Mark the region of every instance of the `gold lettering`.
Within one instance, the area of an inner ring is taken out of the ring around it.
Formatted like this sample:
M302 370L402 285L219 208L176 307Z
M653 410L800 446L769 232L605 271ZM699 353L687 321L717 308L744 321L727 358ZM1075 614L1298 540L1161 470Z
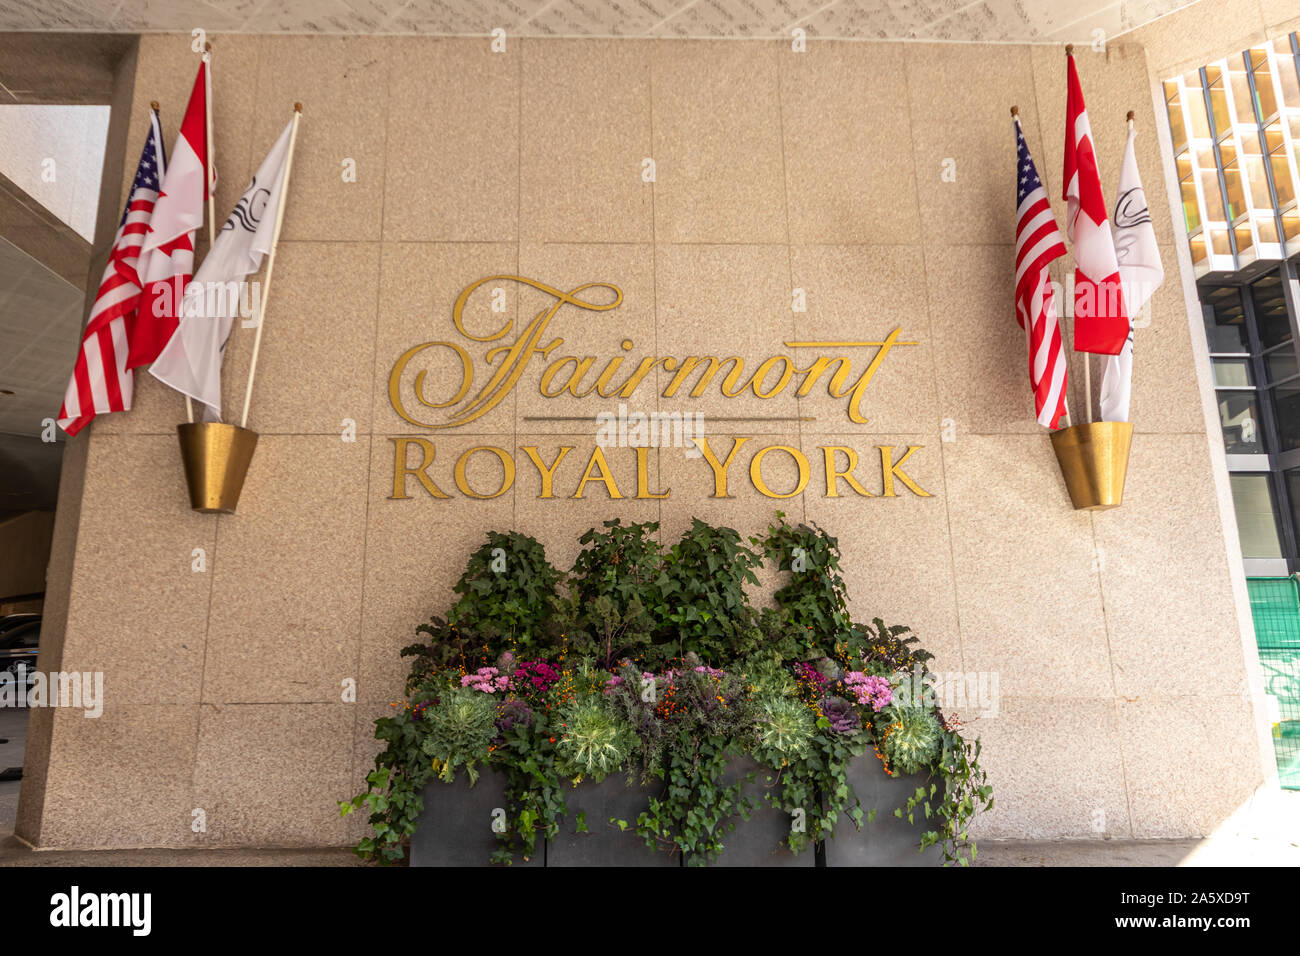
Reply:
M460 413L447 423L431 427L456 427L474 420L490 411L515 387L533 355L540 354L545 358L555 348L562 344L562 339L556 338L543 347L540 343L552 318L565 303L593 311L606 311L618 307L624 298L621 289L606 283L585 283L566 293L536 280L514 275L495 275L478 280L462 290L453 308L453 319L458 332L475 342L491 342L502 338L513 329L513 320L508 321L496 332L483 336L471 335L464 325L463 311L471 294L485 284L494 281L509 281L522 283L552 296L555 300L550 307L539 312L509 348L493 349L488 356L501 355L501 365L490 380ZM614 291L614 301L605 304L595 303L579 298L579 294L591 288L601 288Z
M612 398L619 393L617 387L611 391L607 390L614 375L621 366L623 361L623 356L615 356L607 364L597 379L593 389L601 398ZM625 339L621 343L621 348L625 351L630 350L633 346L632 340Z
M909 446L906 453L896 462L892 462L893 446L878 446L881 456L883 483L883 497L895 497L894 484L895 476L909 489L915 494L921 497L931 497L932 495L924 490L911 478L901 470L902 466L913 453L924 446Z
M724 397L737 398L748 392L763 400L783 394L797 374L801 378L795 396L805 398L822 382L831 397L847 400L847 416L855 424L869 423L863 411L867 389L894 347L918 345L916 341L900 341L901 328L895 328L881 341L785 341L786 348L835 350L871 348L875 351L862 373L851 383L852 363L846 355L822 355L803 368L788 354L768 357L746 378L746 360L738 356L644 356L621 385L614 381L624 370L624 355L616 355L604 362L593 382L590 377L602 360L595 355L551 357L565 341L549 332L550 325L564 305L597 312L615 309L623 302L623 292L613 284L594 282L580 285L568 292L519 275L500 274L481 278L462 289L453 307L454 328L469 341L492 346L484 354L487 381L475 392L475 364L464 347L450 342L424 342L400 354L389 375L389 399L396 414L408 423L431 429L454 428L468 424L491 412L516 388L535 356L548 364L540 377L539 394L546 398L571 397L631 398L644 381L660 368L670 374L660 396L675 399L685 385L691 398L701 398L715 383ZM516 318L508 317L482 336L469 332L464 311L476 290L495 282L517 283L544 293L551 300L521 328ZM460 363L461 381L445 401L427 397L427 369L416 373L411 384L418 405L429 409L458 408L447 422L423 422L403 401L403 379L412 361L427 349L448 348ZM612 293L612 301L601 303L584 299L584 292L595 287ZM850 473L836 471L829 477L833 488L841 477L852 481ZM624 337L619 344L623 353L633 349L633 340Z
M631 398L636 389L653 368L662 361L667 369L671 359L656 359L652 357L644 357L636 369L618 392L619 397L626 398Z
M790 498L800 494L808 483L810 472L809 462L800 450L786 445L772 445L760 449L753 457L750 464L750 475L752 483L763 495L772 498ZM798 481L794 490L786 494L779 494L771 491L762 477L761 464L767 453L775 450L785 451L794 458L798 469Z
M468 449L460 455L454 467L454 477L457 488L467 496L484 500L499 497L512 487L515 479L515 466L512 457L503 449L493 446L476 446ZM470 488L467 477L467 465L471 455L481 451L493 452L500 459L503 470L502 486L493 494L478 494Z
M842 397L844 382L850 369L850 363L846 357L820 357L807 369L797 370L806 376L795 394L799 397L807 397L816 382L828 368L832 362L836 364L836 369L828 385L828 393L835 397Z
M858 381L854 386L847 410L850 420L855 423L864 424L868 421L859 410L861 400L868 385L889 351L894 347L901 332L901 328L895 328L880 345L876 354ZM836 397L844 397L839 393L831 392Z
M732 363L731 369L723 381L722 390L727 397L735 397L740 393L735 387L738 380L743 373L743 359L733 356L720 360L716 357L687 356L681 363L676 373L666 389L662 393L663 397L673 397L689 375L703 362L708 361L708 366L688 394L692 397L700 397L707 386L725 363Z
M574 356L566 356L548 366L542 377L539 390L544 397L553 398L567 391L575 397L580 398L590 394L591 388L581 394L577 390L577 386L594 364L596 358L588 356L580 360ZM548 390L552 381L568 363L573 363L574 370L571 374L567 383L554 391Z
M390 500L399 500L411 498L406 492L406 479L408 475L414 475L429 494L437 498L446 498L450 496L440 491L426 470L435 460L435 447L432 441L421 437L407 438L389 438L395 446L394 485ZM419 446L423 451L423 460L417 468L408 467L408 446L413 444Z
M552 491L553 479L555 472L569 451L573 450L573 446L562 446L553 464L548 467L543 463L536 446L522 446L522 450L524 450L537 468L541 477L541 493L538 497L542 499L549 499L554 497Z
M699 448L703 456L713 470L715 479L715 493L710 497L717 498L727 498L732 497L728 492L728 471L741 445L751 439L747 437L733 438L733 447L725 460L721 463L711 448L707 438L701 436L691 440Z
M648 488L648 455L649 449L645 447L639 447L635 448L637 459L637 499L660 499L669 498L670 490L660 493L649 493Z
M788 384L794 372L791 361L786 356L774 356L764 361L755 372L749 383L754 395L761 399L770 398L780 393ZM762 387L772 369L776 367L776 363L783 363L784 371L776 385L764 391Z
M459 389L451 399L442 403L433 403L424 398L423 389L426 371L422 370L417 374L414 385L417 399L423 405L434 408L447 407L456 404L464 398L472 384L473 374L473 363L467 352L461 346L448 342L430 342L420 344L409 349L399 357L392 370L389 380L389 391L390 403L397 414L409 423L425 427L439 427L421 422L414 418L407 412L401 399L400 388L401 379L407 365L414 356L425 349L440 346L453 350L461 361L462 367L462 383Z
M596 445L573 498L580 499L584 497L584 491L586 483L593 480L603 482L611 499L623 499L611 474L601 446ZM593 469L599 465L600 475L593 475Z
M858 465L858 454L854 449L844 446L823 446L827 492L826 496L832 498L839 497L838 482L842 477L860 496L873 497L857 480L852 473ZM836 452L844 452L848 459L848 467L843 471L838 470L836 466Z

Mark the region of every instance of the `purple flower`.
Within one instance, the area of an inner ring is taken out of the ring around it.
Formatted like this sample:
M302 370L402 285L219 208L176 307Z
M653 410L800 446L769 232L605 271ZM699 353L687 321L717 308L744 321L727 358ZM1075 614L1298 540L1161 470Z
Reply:
M794 665L794 672L797 679L809 682L817 689L823 688L827 681L827 677L818 671L816 667L806 662L799 662Z
M525 701L514 699L506 702L502 705L496 725L501 734L504 734L516 725L531 726L533 719L533 711Z
M852 704L844 698L833 696L824 699L821 706L822 712L829 722L832 730L840 734L853 734L862 729L861 722Z
M541 660L520 662L512 678L512 686L517 690L544 692L561 678L560 671L545 661Z

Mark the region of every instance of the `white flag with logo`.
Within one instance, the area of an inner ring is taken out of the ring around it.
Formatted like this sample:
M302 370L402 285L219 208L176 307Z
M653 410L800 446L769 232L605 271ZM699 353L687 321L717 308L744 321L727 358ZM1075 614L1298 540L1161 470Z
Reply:
M1134 149L1135 131L1130 128L1120 175L1118 193L1111 224L1123 293L1130 320L1129 334L1121 352L1106 358L1100 396L1100 416L1103 421L1129 421L1134 337L1132 322L1145 307L1165 278L1150 214L1141 183Z
M182 317L175 333L149 371L166 384L205 405L204 420L220 421L222 359L234 318L240 311L240 303L259 303L260 297L250 294L245 278L259 270L264 255L271 250L291 137L292 121L283 131L224 225L186 292Z

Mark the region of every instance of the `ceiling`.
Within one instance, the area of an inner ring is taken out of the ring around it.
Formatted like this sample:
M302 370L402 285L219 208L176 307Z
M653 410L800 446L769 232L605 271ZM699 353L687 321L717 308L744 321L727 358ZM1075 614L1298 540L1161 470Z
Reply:
M1110 38L1189 5L1197 0L841 0L210 0L0 0L0 31L85 31L111 33L184 32L200 27L211 33L384 34L485 35L499 27L511 35L531 36L722 37L789 37L791 29L802 28L812 37L859 39L905 39L986 42L1056 42L1091 39L1097 28Z
M84 292L9 242L0 237L0 359L0 434L38 436L43 431L61 439L62 433L44 425L45 420L57 416L75 355L83 310Z

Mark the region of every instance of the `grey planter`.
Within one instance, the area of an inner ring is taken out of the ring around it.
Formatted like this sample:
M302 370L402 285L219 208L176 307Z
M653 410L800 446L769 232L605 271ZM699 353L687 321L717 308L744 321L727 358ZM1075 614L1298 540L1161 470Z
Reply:
M914 823L894 815L894 809L904 806L919 786L929 787L932 779L927 775L889 777L873 753L855 758L848 767L847 780L856 793L864 811L863 829L859 831L843 818L838 822L836 835L824 844L825 866L893 866L916 867L941 866L943 861L942 849L935 845L919 853L921 835L928 830L939 828L935 818L926 819L920 805L913 813ZM864 816L872 809L877 810L874 822L868 823ZM933 807L941 795L941 790L931 802Z
M602 867L681 866L680 854L651 850L635 831L636 818L647 808L648 800L663 786L657 782L654 787L627 786L625 773L610 775L599 783L585 782L565 792L566 816L560 823L557 837L547 842L546 867L598 866ZM576 833L580 813L584 818L588 833ZM625 820L629 826L625 831L610 823L610 819Z
M426 784L423 794L424 807L417 820L417 827L410 844L410 867L452 866L491 866L491 856L501 845L492 827L494 811L506 809L505 776L499 772L484 769L475 785L471 788L464 772L458 773L455 783L447 784L435 779ZM539 837L536 855L526 862L516 856L513 866L542 866L544 858L544 843Z
M736 829L725 838L725 846L712 865L724 867L767 867L782 866L811 867L815 865L815 855L811 847L798 855L780 845L789 835L792 822L791 816L780 809L769 806L764 799L764 793L777 786L776 773L748 757L732 759L724 778L725 784L731 785L752 773L755 778L742 786L742 797L749 796L757 806L748 820L736 819Z

